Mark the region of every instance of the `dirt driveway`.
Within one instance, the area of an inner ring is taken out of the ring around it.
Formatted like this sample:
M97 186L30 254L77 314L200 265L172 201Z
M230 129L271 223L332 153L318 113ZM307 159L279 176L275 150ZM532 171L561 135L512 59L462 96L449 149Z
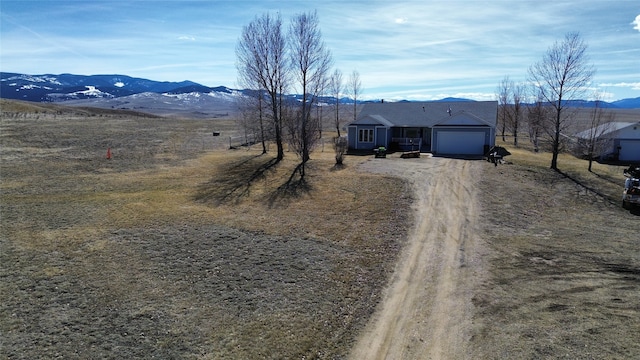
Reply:
M440 158L423 157L418 159L373 159L362 164L363 170L401 175L410 181L415 190L416 200L414 205L415 221L406 246L376 313L359 339L351 354L352 359L409 359L413 358L436 359L465 358L468 353L467 345L472 329L472 289L482 272L478 254L481 250L476 232L478 224L478 203L473 191L474 179L482 168L482 162Z

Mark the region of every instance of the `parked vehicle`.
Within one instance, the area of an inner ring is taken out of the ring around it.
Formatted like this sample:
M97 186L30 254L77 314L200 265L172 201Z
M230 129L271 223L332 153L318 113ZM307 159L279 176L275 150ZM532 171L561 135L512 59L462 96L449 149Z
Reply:
M640 206L640 167L631 166L629 169L624 170L625 182L622 199L622 208L629 209L635 206Z

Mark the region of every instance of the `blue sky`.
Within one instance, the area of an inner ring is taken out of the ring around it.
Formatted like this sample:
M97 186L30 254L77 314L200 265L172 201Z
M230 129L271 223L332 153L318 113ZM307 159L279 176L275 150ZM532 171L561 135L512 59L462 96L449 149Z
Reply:
M161 81L191 80L209 86L237 87L235 47L243 26L265 12L280 13L286 24L296 13L317 10L324 41L333 54L335 66L343 72L345 79L354 69L359 72L362 83L362 99L410 100L432 100L450 96L493 101L498 83L507 75L516 82L525 80L528 67L541 59L545 51L568 32L578 31L589 46L589 56L597 71L591 88L604 94L606 100L640 97L640 0L563 0L405 1L293 0L263 1L93 0L63 1L1 0L0 5L0 67L1 71L34 74L121 74Z

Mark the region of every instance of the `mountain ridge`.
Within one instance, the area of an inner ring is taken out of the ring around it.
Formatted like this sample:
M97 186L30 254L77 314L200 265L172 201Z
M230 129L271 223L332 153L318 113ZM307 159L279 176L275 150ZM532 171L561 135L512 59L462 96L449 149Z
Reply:
M175 96L182 95L183 100L192 107L194 103L200 102L201 107L200 111L206 107L206 100L217 97L219 101L213 102L217 106L221 105L221 99L225 98L230 101L230 96L249 93L251 90L242 90L232 89L225 86L210 87L188 80L178 82L158 81L117 74L83 75L76 75L68 73L35 75L6 72L0 72L0 98L39 102L59 102L82 105L117 108L115 104L131 103L136 101L135 95L150 93L154 96ZM600 106L608 108L635 109L640 107L640 97L628 99L623 99L612 102L600 102ZM597 102L584 100L571 100L568 105L575 107L594 107ZM476 101L462 98L445 98L437 101ZM320 99L328 103L334 102L335 98L327 96ZM340 103L353 103L353 99L341 98ZM133 104L131 109L149 107L146 105L137 105ZM406 99L401 101L411 102L416 100ZM294 99L300 95L288 95ZM179 103L174 101L173 105L179 107ZM364 103L377 101L358 101ZM161 102L161 97L154 102Z

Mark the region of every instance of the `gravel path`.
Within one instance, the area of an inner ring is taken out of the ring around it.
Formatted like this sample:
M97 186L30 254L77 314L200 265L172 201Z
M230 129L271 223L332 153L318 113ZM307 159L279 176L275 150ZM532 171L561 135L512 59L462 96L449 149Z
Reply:
M474 174L481 169L481 162L439 158L422 157L418 159L401 160L395 159L375 160L364 163L361 168L367 171L400 174L411 182L414 187L417 199L414 207L415 224L409 235L408 243L400 258L383 300L367 328L352 351L351 358L356 359L465 358L468 351L467 346L472 327L472 293L474 278L481 269L478 259L479 240L476 235L478 206L473 190Z

